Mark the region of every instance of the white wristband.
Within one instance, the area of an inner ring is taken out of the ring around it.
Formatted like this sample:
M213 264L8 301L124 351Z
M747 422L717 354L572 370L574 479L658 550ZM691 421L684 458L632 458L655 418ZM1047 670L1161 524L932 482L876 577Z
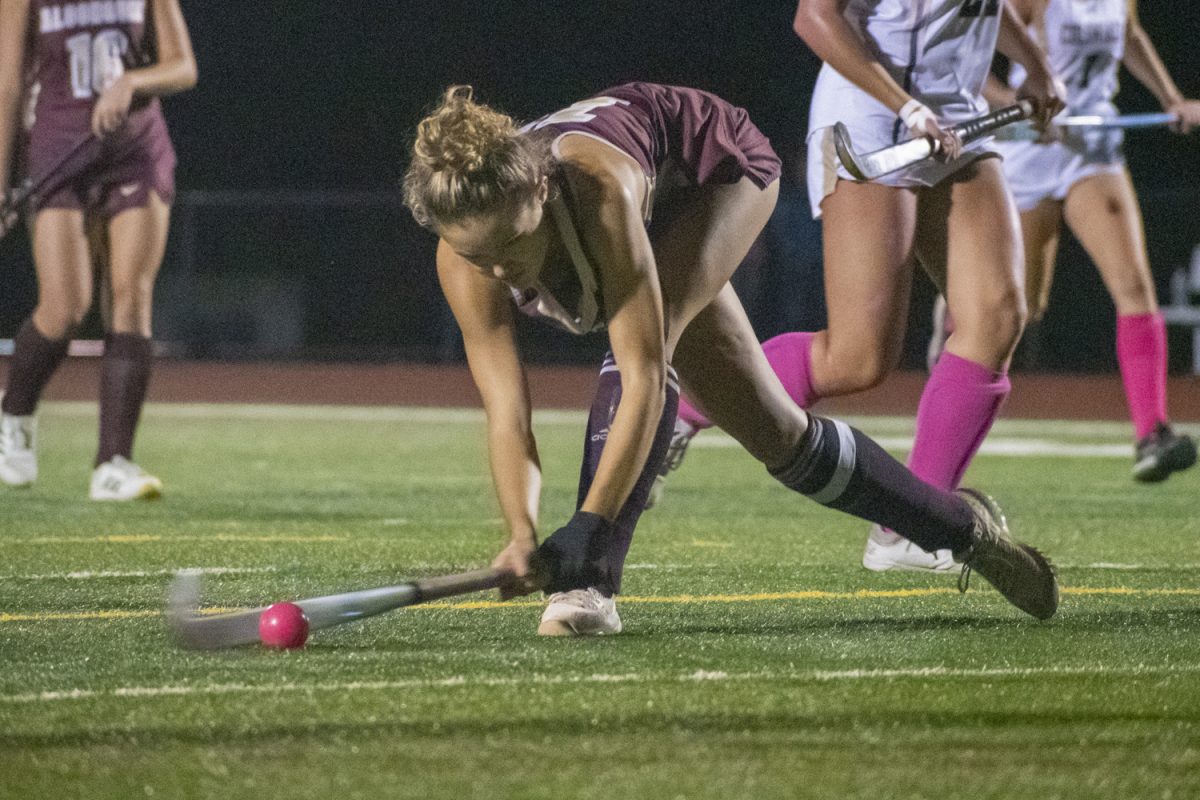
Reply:
M929 108L915 99L911 99L899 110L898 115L911 132L916 136L926 136L926 122L936 122L936 117Z

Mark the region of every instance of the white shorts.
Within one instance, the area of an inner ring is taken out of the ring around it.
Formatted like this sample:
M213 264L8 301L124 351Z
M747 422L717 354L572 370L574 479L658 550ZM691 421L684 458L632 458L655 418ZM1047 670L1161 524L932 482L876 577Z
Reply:
M1020 211L1030 210L1043 200L1063 200L1073 185L1088 177L1099 174L1119 174L1124 168L1124 159L1121 150L1123 132L1118 129L1099 129L1076 134L1068 133L1062 141L1047 144L1025 141L999 141L994 146L1004 159L1004 173Z
M821 218L821 202L836 189L837 180L854 180L838 161L833 140L833 125L838 121L846 125L855 149L866 154L911 139L906 127L892 111L826 65L819 75L812 98L807 143L807 184L813 219ZM873 181L880 184L904 188L932 187L982 156L994 153L991 136L968 144L961 157L951 162L928 159ZM935 110L941 121L954 123L974 117L979 113L975 109L961 108L948 110Z

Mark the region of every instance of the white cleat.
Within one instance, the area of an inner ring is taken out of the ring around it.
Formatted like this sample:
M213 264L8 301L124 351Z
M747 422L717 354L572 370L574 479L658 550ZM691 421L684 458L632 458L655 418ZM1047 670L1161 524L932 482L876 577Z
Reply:
M595 588L591 587L552 594L538 628L539 635L560 636L580 636L614 634L622 632L622 624L616 609L614 598L605 596Z
M37 421L34 416L18 416L0 413L0 481L12 487L27 487L35 481L38 475L38 468L36 455Z
M143 499L147 500L159 498L162 492L162 482L156 477L145 472L134 463L119 455L95 468L91 480L89 497L94 501L129 501Z
M873 571L901 570L906 571L948 572L958 568L949 549L938 550L932 553L925 551L907 539L898 536L894 542L887 542L879 525L873 525L863 555L862 562L864 567Z
M665 489L665 484L668 474L680 467L685 456L690 442L700 430L682 419L677 418L674 427L671 440L662 466L651 487L645 506L647 510L655 507L660 503Z

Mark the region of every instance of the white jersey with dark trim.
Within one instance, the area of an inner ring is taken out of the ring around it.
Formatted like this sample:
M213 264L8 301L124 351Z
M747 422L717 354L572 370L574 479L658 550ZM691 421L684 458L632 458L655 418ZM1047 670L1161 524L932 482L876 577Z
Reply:
M1030 32L1045 48L1055 74L1065 82L1068 92L1066 100L1068 113L1102 112L1109 109L1118 89L1118 69L1123 57L1128 13L1127 0L1048 0L1042 25L1032 27ZM1017 88L1025 78L1025 71L1018 65L1014 65L1009 76L1009 84Z
M956 121L979 114L986 109L981 92L993 58L999 29L1001 0L848 0L843 16L862 38L868 50L908 93L931 108L941 119Z
M996 49L1002 0L848 0L844 12L845 19L860 36L868 51L911 96L928 106L943 124L954 124L986 113L987 104L981 93ZM911 134L896 113L826 64L821 68L810 105L808 141L808 190L814 217L819 217L822 200L834 191L837 181L851 178L837 160L832 135L834 123L843 123L859 151L869 152L908 140ZM991 136L967 144L962 157L950 163L931 158L875 181L885 185L908 188L933 186L989 151Z

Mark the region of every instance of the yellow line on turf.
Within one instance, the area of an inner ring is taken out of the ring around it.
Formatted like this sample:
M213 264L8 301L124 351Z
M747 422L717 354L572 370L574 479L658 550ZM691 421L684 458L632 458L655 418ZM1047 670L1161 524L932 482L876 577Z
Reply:
M913 598L958 594L957 590L950 588L919 588L887 590L860 590L852 592L837 592L814 590L771 593L647 596L621 596L621 602L627 604L744 603L806 600L839 600ZM0 622L115 620L154 617L161 616L159 610L102 610L85 612L58 612L0 613ZM1200 588L1161 588L1141 589L1122 587L1065 587L1060 591L1065 595L1094 596L1165 596L1200 597ZM465 610L541 606L541 600L499 601L480 600L476 601L440 602L414 607L414 609ZM208 615L240 610L235 608L206 608L201 613Z
M621 603L628 604L734 603L832 599L879 599L924 597L959 594L956 588L922 588L918 589L879 590L861 590L853 592L801 591L770 593L659 596L620 596ZM1134 589L1122 587L1066 587L1061 589L1062 594L1087 595L1141 595L1200 596L1200 589ZM416 608L437 609L479 609L540 605L540 602L528 601L507 602L495 601L466 601L449 603L434 603Z

